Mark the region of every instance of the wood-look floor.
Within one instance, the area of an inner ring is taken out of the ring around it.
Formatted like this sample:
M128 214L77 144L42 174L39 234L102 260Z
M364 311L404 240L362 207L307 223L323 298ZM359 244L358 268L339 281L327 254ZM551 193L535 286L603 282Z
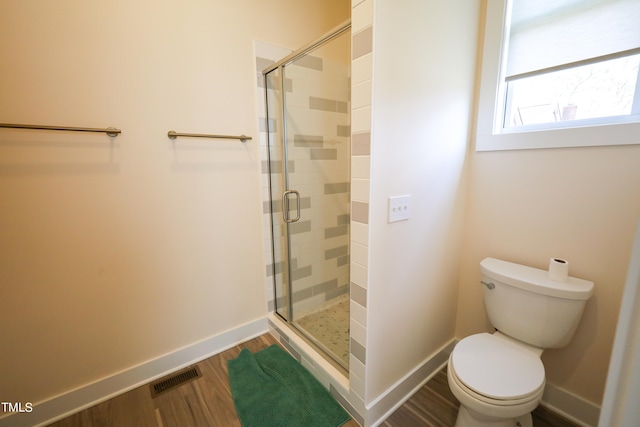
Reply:
M459 403L450 390L448 384L446 369L438 373L386 420L382 423L380 427L407 427L411 426L448 427L454 426L458 410ZM542 407L538 407L532 414L534 427L578 427L577 425Z
M226 361L237 357L243 347L255 352L277 342L270 334L266 334L223 352L199 363L202 377L152 398L149 386L140 387L52 424L49 427L149 427L153 426L164 427L242 427L236 414L229 386ZM445 371L439 373L381 425L383 427L408 427L435 426L450 427L454 425L459 404L448 388ZM576 426L539 407L534 413L534 427L573 427ZM353 419L346 423L343 427L359 427Z

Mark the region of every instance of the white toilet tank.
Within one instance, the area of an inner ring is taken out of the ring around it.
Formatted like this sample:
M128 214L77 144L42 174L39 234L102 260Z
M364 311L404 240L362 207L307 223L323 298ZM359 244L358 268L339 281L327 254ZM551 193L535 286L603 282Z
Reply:
M565 282L559 282L549 279L547 271L508 262L492 258L486 258L480 263L484 293L484 300L489 319L494 327L504 334L539 348L557 348L566 345L572 338L581 318L586 302L592 295L594 286L593 282L571 277Z

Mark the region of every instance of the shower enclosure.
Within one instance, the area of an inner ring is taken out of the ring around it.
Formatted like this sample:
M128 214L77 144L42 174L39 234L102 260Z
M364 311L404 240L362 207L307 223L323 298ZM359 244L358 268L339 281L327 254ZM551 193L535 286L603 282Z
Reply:
M349 301L350 149L350 24L344 24L329 35L300 49L263 71L267 114L268 154L275 303L275 312L292 327L343 367L348 369L349 353Z

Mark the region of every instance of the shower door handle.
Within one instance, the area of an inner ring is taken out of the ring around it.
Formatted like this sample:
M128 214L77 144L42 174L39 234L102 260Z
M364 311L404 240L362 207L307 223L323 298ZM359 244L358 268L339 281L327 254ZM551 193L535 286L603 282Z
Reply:
M285 223L290 223L297 222L300 218L300 196L298 191L294 190L288 190L283 193L282 197L283 209L283 219ZM297 197L295 198L296 202L296 218L290 218L289 213L290 200L289 196L293 194Z

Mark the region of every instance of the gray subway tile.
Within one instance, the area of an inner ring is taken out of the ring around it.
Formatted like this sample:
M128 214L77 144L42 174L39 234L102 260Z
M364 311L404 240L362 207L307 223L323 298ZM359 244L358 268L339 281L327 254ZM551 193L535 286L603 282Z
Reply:
M340 267L346 265L348 265L350 262L350 256L346 255L345 256L339 257L337 260L337 266Z
M263 70L275 63L273 60L265 58L256 57L256 71L262 74Z
M276 200L266 201L263 202L263 214L276 213L280 212L281 210L282 205L281 198L280 200Z
M336 248L325 250L325 260L327 260L335 258L342 256L347 255L349 247L346 244L345 246L341 246Z
M293 295L292 299L294 303L308 299L312 297L312 289L308 288L293 293ZM296 278L292 278L292 280L296 280ZM307 276L302 276L305 277Z
M325 228L325 239L327 239L340 236L347 235L349 231L348 225L340 225L335 227Z
M369 204L365 202L352 201L351 217L353 221L361 223L368 224L369 210Z
M307 266L297 269L291 271L291 281L296 280L312 276L312 266ZM309 289L308 292L302 291L296 292L294 296L294 300L299 301L302 299L306 299L301 295L305 294L307 298L312 297L311 292Z
M351 135L351 129L349 125L337 125L337 136L342 137L350 137Z
M350 221L350 215L348 214L344 214L342 215L338 215L337 218L337 223L338 225L342 225L344 224L349 225Z
M331 194L348 193L350 189L350 186L348 182L343 182L345 183L332 183L324 184L324 194Z
M300 209L307 209L311 208L311 197L301 197L300 200Z
M267 132L267 129L271 134L276 133L278 132L277 125L277 120L273 119L260 118L259 123L259 131L262 132Z
M261 168L262 173L268 173L270 172L274 174L279 174L283 173L283 164L284 164L282 160L271 160L271 162L266 161L262 161ZM288 162L288 173L295 173L295 161L292 160ZM271 171L269 171L269 162L271 166Z
M312 148L310 151L310 160L337 160L337 150L335 149Z
M295 65L319 71L323 71L323 59L321 58L310 55L306 55L302 57L297 59L296 59L294 63Z
M285 92L291 93L294 91L293 86L293 80L291 79L285 78L284 87Z
M267 173L271 172L272 173L279 174L283 172L283 162L279 160L272 160L271 162L264 160L266 161L262 161L262 173ZM271 166L271 171L269 170L269 166Z
M365 155L370 155L370 143L371 137L370 132L364 132L360 133L354 133L352 136L352 156Z
M313 291L314 295L315 295L327 292L335 289L338 287L338 283L337 279L333 279L328 281L327 281L314 286Z
M272 212L274 213L278 213L282 211L282 199L276 199L269 201L263 201L263 214L268 214ZM307 209L311 208L311 197L300 197L300 209Z
M333 397L340 402L340 403L347 411L356 421L358 425L365 425L365 419L363 415L359 413L357 409L348 401L347 401L345 397L341 395L339 391L336 390L333 384L330 384L330 392Z
M273 90L279 90L280 84L280 77L271 73L272 74L270 74L266 76L266 80L267 88Z
M348 293L348 286L344 285L346 286L335 287L337 288L331 290L326 293L326 299L327 301L345 294Z
M371 26L370 26L353 35L352 40L352 59L356 59L367 54L372 52L373 30Z
M267 273L267 275L271 276L275 273L276 275L281 274L286 266L287 265L283 262L274 262L276 263L268 264L266 265Z
M350 297L353 301L366 308L367 306L367 290L364 288L352 282L351 281L350 290Z
M298 222L294 222L289 224L289 230L290 234L298 234L307 232L311 231L311 221L300 221Z
M286 339L285 343L281 341L281 343L296 360L300 363L302 363L302 356L292 345L289 341L288 337L284 336Z
M350 353L357 359L362 363L366 365L366 350L364 346L363 346L357 341L353 338L351 338L350 347Z
M315 110L320 110L324 111L337 112L337 107L338 101L323 98L309 97L309 108Z

